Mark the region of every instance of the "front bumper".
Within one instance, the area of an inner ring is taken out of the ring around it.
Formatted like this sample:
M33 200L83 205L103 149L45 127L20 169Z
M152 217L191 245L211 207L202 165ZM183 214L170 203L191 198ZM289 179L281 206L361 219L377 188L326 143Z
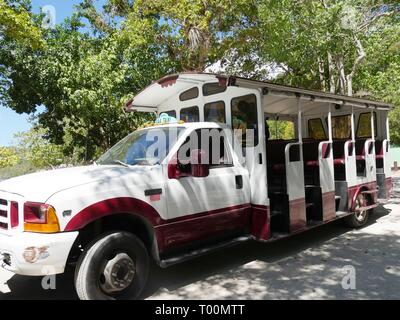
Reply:
M5 269L20 275L40 276L63 273L65 268L69 253L79 233L75 232L66 232L51 234L29 233L27 232L15 233L11 235L4 234L0 234L0 265Z

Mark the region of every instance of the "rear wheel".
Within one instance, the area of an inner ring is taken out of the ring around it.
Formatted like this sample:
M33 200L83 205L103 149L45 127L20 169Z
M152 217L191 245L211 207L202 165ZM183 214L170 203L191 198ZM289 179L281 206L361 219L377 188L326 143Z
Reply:
M367 206L368 206L368 200L363 193L359 193L355 201L355 213L345 218L344 221L345 222L347 226L354 228L359 228L363 226L367 223L369 216L370 210L360 210L360 208Z
M77 293L80 299L85 300L128 299L134 299L138 297L142 291L147 281L149 266L149 259L147 251L141 240L134 235L127 232L116 232L104 235L99 239L91 244L89 244L87 249L79 259L75 273L75 285Z

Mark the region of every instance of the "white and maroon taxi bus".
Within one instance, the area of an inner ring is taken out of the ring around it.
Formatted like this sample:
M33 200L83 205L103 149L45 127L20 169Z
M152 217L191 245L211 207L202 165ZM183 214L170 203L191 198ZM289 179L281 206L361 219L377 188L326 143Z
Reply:
M351 227L361 227L366 223L370 212L379 202L389 198L392 185L389 161L389 140L388 113L392 106L385 103L221 75L186 73L165 77L153 83L126 104L125 110L132 112L151 112L160 116L156 122L130 134L108 151L94 165L41 172L0 182L0 260L2 267L22 275L42 275L52 269L54 274L63 273L68 265L75 266L75 286L80 299L137 298L147 282L150 258L164 267L246 240L269 241L277 240L341 218Z

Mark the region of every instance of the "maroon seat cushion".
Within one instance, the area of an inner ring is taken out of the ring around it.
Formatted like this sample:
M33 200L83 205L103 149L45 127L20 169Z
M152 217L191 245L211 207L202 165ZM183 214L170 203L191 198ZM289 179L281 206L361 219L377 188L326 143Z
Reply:
M376 159L382 159L385 157L381 154L377 154L379 155L376 155Z
M356 158L356 160L365 160L365 156L363 155L357 155Z
M273 164L272 167L273 170L276 171L283 171L285 167L285 165L283 164Z
M314 167L319 166L319 161L315 160L308 160L310 161L306 161L306 166Z
M338 158L334 159L334 165L344 165L345 163L345 158Z

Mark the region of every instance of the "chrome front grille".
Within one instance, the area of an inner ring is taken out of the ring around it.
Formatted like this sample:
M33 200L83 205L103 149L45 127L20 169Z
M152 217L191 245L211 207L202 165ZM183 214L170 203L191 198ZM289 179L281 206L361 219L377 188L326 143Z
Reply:
M0 199L0 229L3 229L8 230L9 226L9 216L10 206L10 202L4 199Z

